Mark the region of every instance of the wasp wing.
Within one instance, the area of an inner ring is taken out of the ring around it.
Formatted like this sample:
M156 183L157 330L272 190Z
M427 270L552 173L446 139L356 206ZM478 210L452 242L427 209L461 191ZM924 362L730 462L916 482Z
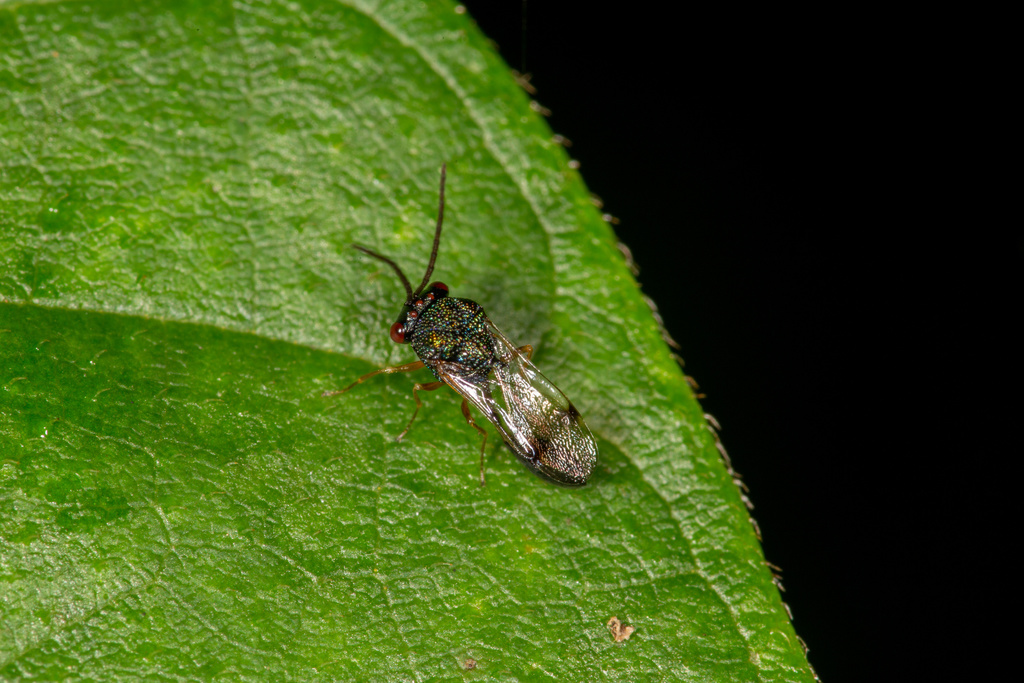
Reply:
M436 375L481 411L499 432L506 443L527 467L542 477L564 486L582 486L586 483L597 461L597 449L595 440L579 413L568 398L552 383L488 320L487 324L493 343L495 361L486 377L469 372L459 363L448 361L424 361Z

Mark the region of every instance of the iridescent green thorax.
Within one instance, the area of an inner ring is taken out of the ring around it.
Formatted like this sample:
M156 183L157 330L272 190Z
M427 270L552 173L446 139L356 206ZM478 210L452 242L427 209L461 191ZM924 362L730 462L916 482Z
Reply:
M443 297L436 300L425 309L413 328L409 340L418 357L424 361L438 379L443 379L434 371L429 361L445 361L457 363L466 370L464 377L485 380L494 359L494 351L483 308L477 303L467 299Z

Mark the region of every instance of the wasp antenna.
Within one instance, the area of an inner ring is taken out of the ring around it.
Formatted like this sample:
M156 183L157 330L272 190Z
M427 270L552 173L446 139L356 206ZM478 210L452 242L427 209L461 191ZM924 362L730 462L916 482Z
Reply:
M446 175L446 163L442 163L441 171L439 206L437 224L429 263L423 279L420 285L411 296L417 296L427 286L434 267L438 250L443 221L444 207L444 194Z
M411 299L414 295L409 281L400 268L395 262L388 258L360 245L352 244L351 247L360 251L368 255L386 263L392 267L399 277L406 291L407 299Z

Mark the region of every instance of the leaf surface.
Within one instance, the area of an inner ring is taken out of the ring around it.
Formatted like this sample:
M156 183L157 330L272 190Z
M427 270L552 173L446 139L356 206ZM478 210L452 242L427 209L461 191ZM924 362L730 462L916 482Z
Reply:
M0 389L0 678L138 678L302 680L577 680L812 681L741 502L697 405L577 173L469 18L447 3L107 2L4 3L0 10ZM536 346L535 364L570 396L599 440L601 460L590 487L562 490L529 475L490 429L486 488L477 486L479 442L448 390L430 393L409 436L396 442L414 407L410 388L430 375L382 375L337 398L320 395L380 366L414 360L386 335L403 295L390 269L346 247L356 241L395 258L415 283L429 258L440 162L450 164L446 226L435 277L480 304L511 339ZM613 615L637 630L617 644L605 624Z

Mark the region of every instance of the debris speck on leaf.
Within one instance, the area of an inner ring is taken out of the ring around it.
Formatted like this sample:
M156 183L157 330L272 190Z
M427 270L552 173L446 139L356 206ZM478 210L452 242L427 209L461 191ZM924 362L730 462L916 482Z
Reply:
M634 633L635 629L632 625L624 625L615 615L608 620L607 625L613 636L615 642L621 642L629 639L632 634Z
M463 662L464 669L469 670L475 669L477 665L477 661L472 658L468 658Z

